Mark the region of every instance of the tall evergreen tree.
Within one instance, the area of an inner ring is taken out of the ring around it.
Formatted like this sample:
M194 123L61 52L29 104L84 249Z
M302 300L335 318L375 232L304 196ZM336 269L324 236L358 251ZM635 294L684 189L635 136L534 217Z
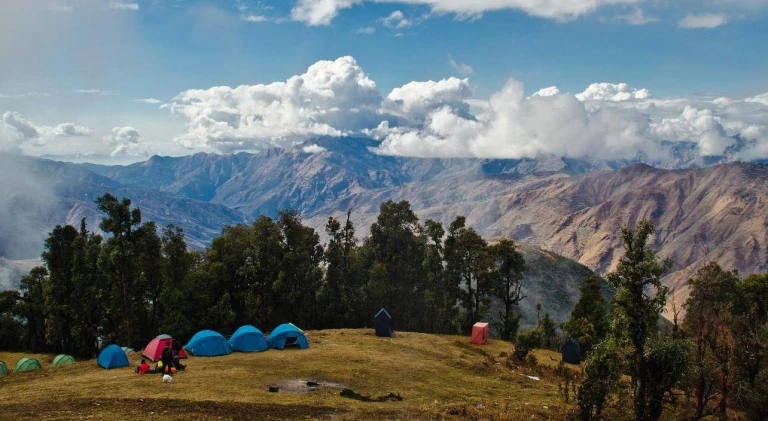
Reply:
M511 340L516 337L520 316L517 306L526 297L522 292L522 285L523 275L526 266L524 256L517 250L515 242L511 240L505 239L489 247L489 251L494 263L494 270L491 277L490 289L494 295L500 299L503 305L503 311L498 315L501 334L502 339Z
M487 249L487 243L474 229L466 227L466 220L463 216L459 216L449 225L449 233L445 243L446 275L452 278L452 282L461 285L460 299L464 313L461 330L465 333L469 333L473 324L485 316L489 303L489 285L493 261Z
M579 290L579 296L568 321L563 325L563 329L568 336L577 340L583 352L587 355L592 347L603 339L607 333L608 329L608 321L606 304L602 289L602 279L596 275L592 275L584 280Z
M633 406L635 421L646 421L648 412L649 367L646 353L648 340L655 334L659 317L666 303L668 288L661 283L661 278L671 265L669 261L660 262L649 247L648 242L655 229L653 223L647 220L641 220L634 229L622 227L621 234L625 249L625 254L621 259L615 271L608 274L607 279L616 290L614 301L614 335L626 340L631 361L629 368L633 389Z

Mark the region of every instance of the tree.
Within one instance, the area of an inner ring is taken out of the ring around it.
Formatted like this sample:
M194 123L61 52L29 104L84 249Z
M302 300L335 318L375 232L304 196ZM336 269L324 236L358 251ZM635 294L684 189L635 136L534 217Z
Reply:
M608 320L605 299L602 292L602 279L595 275L586 278L582 284L579 291L579 296L569 319L562 327L567 336L576 339L580 346L583 353L588 354L592 347L604 338L608 329Z
M542 346L546 348L551 348L555 342L557 333L556 329L557 329L556 325L547 311L545 314L541 321L541 328L544 334L544 340Z
M409 201L396 202L388 201L381 204L380 211L376 221L372 224L370 236L366 239L362 252L365 257L365 266L369 275L368 290L369 303L367 313L372 314L381 307L389 308L400 323L401 330L417 329L422 318L425 284L424 268L422 264L424 256L425 240L421 235L422 229L418 222L418 218L411 209Z
M459 284L451 282L451 278L447 276L444 263L445 248L443 241L445 231L441 223L427 218L424 224L424 232L427 239L423 264L426 275L425 300L430 311L425 315L423 325L431 332L451 334L458 332L457 319L458 312L457 303L460 291Z
M655 229L653 223L647 220L641 220L634 229L623 227L621 231L625 252L615 271L607 275L608 282L617 290L614 299L614 335L627 342L631 359L629 370L633 387L633 412L636 421L645 421L648 413L648 360L646 356L646 346L649 339L656 331L659 317L666 303L668 288L661 284L661 278L671 265L670 261L660 262L648 246L648 242Z
M21 339L25 337L25 327L20 319L23 317L21 293L9 290L0 292L0 351L21 351L25 350L25 342Z
M25 348L34 352L43 352L48 351L50 347L47 341L46 328L47 309L45 295L45 285L47 281L48 273L45 267L38 266L32 269L28 275L22 277L20 281L20 290L22 293L20 307L18 312L21 317L25 319L25 323L27 328L26 343Z
M46 311L46 341L53 346L56 351L72 353L72 340L71 333L75 315L80 310L72 307L71 296L73 292L73 263L75 256L75 242L78 237L78 231L69 225L55 227L45 241L45 250L42 254L42 259L47 269L48 274L46 285L44 289Z
M606 340L597 344L584 363L584 376L577 393L577 398L579 409L579 418L583 421L595 421L603 419L602 414L610 394L618 388L622 369L622 356L614 342L610 340Z
M490 289L493 294L500 299L504 307L502 312L498 315L502 340L510 340L516 337L520 316L516 306L526 297L522 292L522 282L525 269L525 260L521 253L516 249L516 244L511 240L505 239L489 247L489 252L494 264L493 271L490 278L491 282Z
M449 233L445 243L446 275L452 278L451 283L460 285L460 292L459 297L464 313L462 331L468 333L474 323L485 315L489 302L489 287L492 271L493 261L488 251L486 242L474 229L466 227L466 220L463 216L459 216L449 225Z
M684 331L692 339L695 349L694 355L695 365L694 387L695 409L693 419L697 420L715 412L709 405L717 390L720 397L718 408L719 418L724 421L727 417L727 404L729 393L729 387L732 382L729 371L734 352L734 339L731 327L737 291L738 275L734 272L725 271L713 261L699 270L688 282L691 289L689 298L685 304L686 314L683 324Z

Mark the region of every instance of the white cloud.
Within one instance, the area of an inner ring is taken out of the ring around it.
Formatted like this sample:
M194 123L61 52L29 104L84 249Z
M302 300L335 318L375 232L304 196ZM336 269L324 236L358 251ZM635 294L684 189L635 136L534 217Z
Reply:
M90 128L83 126L78 125L71 123L63 123L56 126L52 129L52 133L57 136L67 137L74 136L87 136L92 134L93 132Z
M434 14L453 14L460 18L478 17L487 12L503 10L517 10L533 16L561 21L573 19L589 14L602 7L617 5L636 4L640 3L644 0L553 0L543 1L521 0L476 0L470 1L452 0L364 0L377 3L390 3L408 5L421 5L429 7ZM330 24L340 11L358 4L363 4L363 0L298 0L291 12L292 19L314 26Z
M160 104L162 101L159 100L154 98L144 98L140 99L136 99L132 101L137 102L139 102L147 104Z
M768 106L768 93L764 93L766 94L763 94L748 98L745 99L746 102L752 103L756 103Z
M112 9L118 10L135 11L139 10L139 6L138 3L131 2L117 1L111 1L108 7Z
M21 98L40 97L50 97L50 94L46 93L36 92L26 92L28 93L16 94L4 94L0 93L0 98L4 98L17 99Z
M686 29L712 29L727 24L728 20L727 16L723 14L702 14L698 15L694 14L690 14L682 18L678 23L678 27Z
M463 76L468 76L474 73L474 69L470 65L463 63L456 62L452 57L449 57L449 63L457 72Z
M320 26L329 25L338 14L340 10L349 8L356 4L360 4L361 0L298 0L291 12L291 17L293 20L303 22L310 26Z
M327 151L327 149L321 146L315 144L311 144L303 147L302 150L305 153L312 154L319 153Z
M114 95L113 91L109 91L94 89L79 89L74 92L81 94L91 95L104 96Z
M103 138L108 144L110 146L114 148L110 154L111 157L135 156L140 155L138 144L140 136L138 130L130 126L120 127L119 126L113 128L110 133Z
M375 28L370 26L365 26L367 27L362 27L356 30L356 33L359 34L365 34L369 35L374 33L375 32Z
M401 29L406 28L412 26L413 22L405 17L403 13L399 10L396 10L386 17L381 19L383 25L389 28L397 29Z
M671 156L670 150L675 144L686 143L685 149L701 156L718 155L727 150L736 158L768 157L768 93L743 99L723 98L652 98L648 90L632 87L627 84L594 83L578 94L563 93L555 86L543 88L526 99L522 84L512 79L498 92L485 100L474 98L469 79L450 78L436 81L414 81L395 88L385 97L352 57L342 57L334 61L321 61L310 66L304 74L294 76L283 82L192 90L181 92L167 108L187 119L187 130L175 139L186 148L226 151L251 150L269 146L291 147L320 135L364 135L383 141L379 152L396 155L434 157L521 158L551 154L570 157L616 158L662 160Z
M646 89L635 89L624 83L615 84L611 83L594 83L585 89L582 93L576 94L576 98L583 101L593 100L608 101L624 101L638 99L646 99L651 98L650 92Z
M254 85L245 85L234 88L223 86L200 90L188 90L178 95L169 108L175 113L188 117L188 132L176 139L184 146L190 148L206 146L222 150L246 150L268 145L288 145L312 135L330 135L337 136L360 130L373 121L378 121L377 112L382 100L381 95L376 86L352 57L342 57L334 61L320 61L310 66L304 74L292 77L284 82Z
M0 120L0 150L7 151L20 152L21 145L44 146L50 141L58 137L66 137L87 136L93 133L90 128L70 123L63 123L53 127L41 125L39 126L21 116L20 113L13 111L6 111Z
M548 97L558 95L560 94L560 89L556 86L551 86L549 87L543 88L533 94L531 97Z
M256 23L267 22L269 21L269 18L265 16L261 15L257 15L253 14L254 15L247 15L242 17L242 20L248 22Z
M466 100L473 94L468 79L460 79L452 77L438 81L412 82L393 89L387 97L383 107L391 114L400 116L412 124L416 124L422 121L430 111L446 106L450 107L466 115L470 111Z

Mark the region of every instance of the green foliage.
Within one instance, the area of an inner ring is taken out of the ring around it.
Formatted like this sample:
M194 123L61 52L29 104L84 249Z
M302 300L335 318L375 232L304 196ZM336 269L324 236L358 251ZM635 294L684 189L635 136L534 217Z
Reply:
M544 338L542 343L542 347L547 348L552 348L554 345L557 338L557 327L555 323L550 316L548 312L545 312L544 316L541 321L540 326L543 332Z
M514 241L505 239L498 243L490 246L488 252L493 265L489 278L490 282L489 288L492 294L499 298L503 304L504 310L497 315L502 339L509 340L516 338L520 317L517 308L518 303L527 297L522 294L522 281L525 268L525 260L520 252L516 248Z
M532 350L540 348L544 345L546 339L544 330L540 327L537 327L530 330L523 332L518 335L512 355L516 360L521 361L525 360L526 357Z
M577 393L577 398L579 409L579 418L583 421L596 421L602 419L602 414L607 405L609 396L619 388L619 381L623 368L623 356L612 341L603 341L594 347L584 364L584 376Z
M608 329L608 320L605 300L602 290L602 279L594 275L585 279L579 291L579 297L574 307L569 320L563 325L563 329L567 336L576 339L580 346L583 353L587 355L593 346L602 340L606 336Z
M615 271L607 275L608 282L617 290L613 300L614 316L612 330L613 337L621 343L625 343L629 351L631 362L629 369L634 391L634 416L636 421L645 421L648 409L648 361L645 354L648 340L656 332L658 320L665 306L669 288L661 284L661 278L671 265L670 261L659 261L648 245L649 240L655 229L653 223L647 220L641 220L633 230L625 226L621 232L626 254L621 259Z

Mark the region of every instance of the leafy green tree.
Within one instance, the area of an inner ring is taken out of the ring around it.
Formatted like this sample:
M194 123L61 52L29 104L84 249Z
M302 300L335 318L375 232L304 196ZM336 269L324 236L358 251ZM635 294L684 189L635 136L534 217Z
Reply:
M424 233L427 239L423 264L426 275L425 302L430 311L424 315L423 325L428 332L443 333L454 333L458 332L457 319L458 311L457 304L460 291L459 284L451 282L451 278L446 275L444 260L445 248L443 242L445 231L441 223L428 218L424 224Z
M594 275L585 279L580 288L579 292L579 296L569 319L562 327L567 336L576 339L583 353L588 354L592 347L604 338L608 330L608 319L605 299L602 292L602 281L600 277Z
M604 340L595 346L584 363L584 376L578 388L577 397L579 409L579 418L583 421L597 421L603 419L602 414L607 405L609 396L620 387L620 379L623 368L623 356L616 345L612 340Z
M512 356L519 361L523 361L528 354L535 349L541 348L545 341L545 335L544 330L540 327L536 327L530 330L522 332L517 336Z
M687 382L690 370L690 349L687 342L669 335L659 335L655 336L647 342L646 353L645 357L647 361L646 365L648 380L648 409L647 420L658 421L661 417L666 406L677 404L676 392L683 388Z
M544 340L542 346L545 348L552 348L557 338L557 327L555 323L548 312L545 312L544 316L541 321L541 328L544 334Z
M526 297L522 292L522 285L523 275L526 266L524 257L517 249L513 240L504 239L498 243L490 246L488 251L493 261L493 270L490 277L490 291L501 300L504 309L498 316L501 334L501 338L505 340L511 340L516 337L519 324L520 315L517 306Z
M451 278L451 283L460 285L460 291L459 298L463 308L464 315L462 323L462 332L467 333L471 330L471 326L486 314L489 303L489 287L492 272L493 260L488 250L486 241L473 229L466 227L466 220L463 216L459 216L449 225L449 233L445 243L446 274Z
M106 306L103 299L105 287L98 264L101 251L102 237L87 230L86 218L81 219L80 230L77 237L73 243L74 252L72 264L72 289L69 293L69 302L74 311L72 315L73 323L71 331L72 343L71 349L65 351L81 358L89 358L95 355L98 350L97 338L104 316Z
M21 351L25 350L25 327L21 319L23 316L21 294L17 291L8 290L0 292L0 351Z
M422 230L417 217L410 207L410 203L406 201L397 202L389 201L382 203L378 217L371 227L371 234L366 240L362 251L365 259L365 267L368 273L368 315L382 307L388 308L397 319L399 328L405 330L416 330L422 317L424 292L426 288L423 264L425 240L420 234Z
M727 418L727 405L730 386L733 381L730 375L730 367L734 352L734 340L732 328L734 306L738 292L737 287L738 277L735 272L724 271L713 261L699 270L688 282L691 289L689 298L685 304L686 314L683 324L684 332L692 339L695 349L694 356L695 372L693 381L694 385L695 412L692 419L698 420L715 412L709 403L714 397L719 396L718 412L721 419Z
M661 284L661 279L672 264L668 261L660 262L648 245L649 240L655 229L653 223L647 220L641 220L634 229L622 227L621 234L625 249L625 254L620 260L616 270L607 275L608 282L616 289L613 305L614 315L613 334L626 342L631 361L629 372L633 387L633 411L635 421L646 421L648 413L648 397L649 381L648 374L647 341L655 334L659 317L665 306L669 288Z
M20 281L20 291L22 292L21 303L19 310L20 315L24 318L27 329L27 333L26 338L27 342L25 348L34 352L45 352L50 350L51 348L47 340L46 329L46 320L48 316L48 310L46 304L46 285L48 281L48 272L45 267L38 266L32 269L29 274L22 277Z
M273 290L279 298L276 310L278 319L287 320L293 319L302 325L311 328L316 327L320 317L320 312L317 304L316 293L320 287L322 279L322 272L319 267L323 257L323 250L320 244L318 235L314 229L303 225L300 217L295 210L279 211L277 223L282 232L283 240L283 257L278 277L273 286Z
M75 242L79 235L77 230L70 225L55 227L45 241L45 250L41 255L48 272L44 291L46 312L46 332L47 342L52 345L54 350L71 353L73 340L71 334L74 322L74 318L79 309L72 306L73 302L70 299L73 292L73 263L75 256Z

